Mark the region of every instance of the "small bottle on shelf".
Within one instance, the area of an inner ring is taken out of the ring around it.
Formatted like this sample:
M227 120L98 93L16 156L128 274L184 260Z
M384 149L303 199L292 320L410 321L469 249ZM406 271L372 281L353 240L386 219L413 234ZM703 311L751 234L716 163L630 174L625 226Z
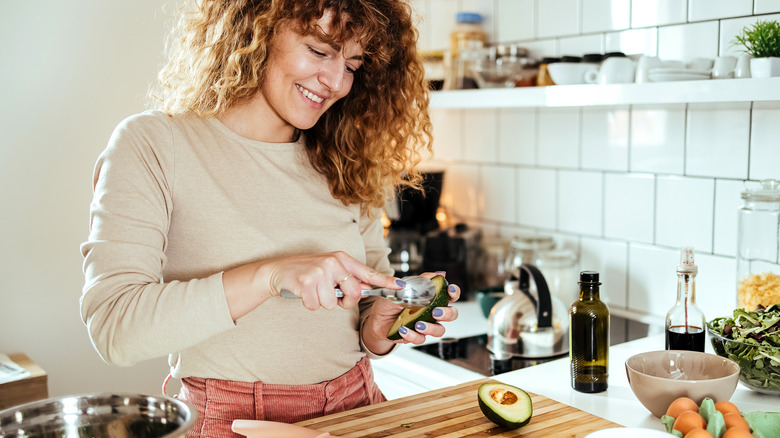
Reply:
M694 249L689 247L683 247L680 254L680 263L677 269L677 296L675 305L667 312L665 326L665 350L687 350L703 352L706 338L704 329L706 322L704 314L696 305L695 296L695 278L698 272L698 268L694 261Z
M609 320L610 319L608 306L599 299L599 273L594 271L582 271L580 275L579 288L579 299L573 303L570 309L569 346L570 350L571 382L572 388L580 392L593 393L605 391L608 386Z

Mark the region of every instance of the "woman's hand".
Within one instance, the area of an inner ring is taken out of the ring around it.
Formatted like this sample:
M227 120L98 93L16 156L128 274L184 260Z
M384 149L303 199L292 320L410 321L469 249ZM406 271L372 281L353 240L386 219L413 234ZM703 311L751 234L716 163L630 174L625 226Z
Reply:
M418 322L414 330L409 330L404 327L398 329L402 339L398 341L391 341L387 339L387 334L393 324L396 320L403 307L384 299L377 299L371 308L371 312L364 325L362 335L365 346L372 352L380 355L390 351L395 343L412 343L418 345L422 344L427 336L442 337L445 332L445 327L437 322L454 321L458 315L457 309L451 306L434 308L432 314L437 323ZM450 303L457 301L460 296L460 287L451 283L447 289L450 296ZM425 273L420 275L430 278L438 274L432 273Z
M401 289L396 277L388 276L378 272L342 251L321 254L293 256L252 263L226 271L223 275L223 285L232 317L235 320L248 313L271 297L279 296L282 290L286 290L300 297L303 305L308 309L315 310L319 308L332 309L338 306L348 309L358 305L362 290L377 287L393 289ZM335 290L338 286L344 294L343 298L336 297Z

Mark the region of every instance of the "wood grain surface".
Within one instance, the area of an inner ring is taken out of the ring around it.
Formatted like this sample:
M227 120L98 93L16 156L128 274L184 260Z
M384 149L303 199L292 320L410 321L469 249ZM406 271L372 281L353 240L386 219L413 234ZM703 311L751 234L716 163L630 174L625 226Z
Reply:
M575 408L536 394L530 393L533 405L533 415L531 421L524 427L514 430L507 430L491 422L482 414L477 401L477 390L480 384L492 379L482 379L475 381L339 413L301 422L296 424L344 438L369 437L443 437L447 438L464 437L523 437L530 438L553 437L584 437L593 431L622 426Z

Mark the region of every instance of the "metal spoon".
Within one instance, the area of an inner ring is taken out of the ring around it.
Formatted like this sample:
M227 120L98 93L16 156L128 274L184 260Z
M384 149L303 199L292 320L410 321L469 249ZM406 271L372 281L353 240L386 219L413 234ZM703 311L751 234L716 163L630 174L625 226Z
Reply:
M401 279L406 283L402 288L398 290L383 288L363 290L361 295L366 296L378 296L386 298L390 301L405 307L423 307L428 306L436 295L436 288L434 283L430 279L419 276L408 276ZM280 294L281 297L290 299L301 298L287 290L283 289ZM343 297L343 292L337 288L335 290L337 297Z

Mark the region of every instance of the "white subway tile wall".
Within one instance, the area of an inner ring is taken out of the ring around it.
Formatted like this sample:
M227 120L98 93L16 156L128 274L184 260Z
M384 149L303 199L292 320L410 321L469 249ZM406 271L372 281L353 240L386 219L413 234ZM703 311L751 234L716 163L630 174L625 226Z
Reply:
M710 104L689 104L686 137L686 175L746 179L748 175L748 162L750 123L750 103L739 103L726 105Z
M604 212L604 237L615 238L652 244L654 235L655 181L653 174L625 173L605 173Z
M780 102L718 105L649 105L609 108L535 108L480 110L433 109L435 163L446 168L442 205L455 219L481 227L486 235L511 236L522 230L534 230L552 234L560 245L577 251L580 268L601 271L603 295L614 312L657 325L675 300L680 246L691 245L696 249L698 302L708 318L728 314L736 304L736 221L744 179L780 178ZM447 49L456 11L472 10L486 15L485 25L492 42L515 42L528 49L533 57L573 55L595 52L621 51L634 56L645 54L687 63L696 58L741 54L732 37L759 19L780 19L780 0L411 0L415 10L420 16L421 47L426 50Z
M642 29L635 29L612 32L605 34L605 47L604 52L623 52L630 55L635 55L639 54L653 56L657 56L658 36L658 32L657 28L644 28Z
M631 0L582 0L582 32L584 33L608 31L628 28L630 23L630 14Z
M643 0L639 1L632 1L631 8L631 26L635 28L664 25L685 22L687 14L687 1L671 0Z
M744 16L752 14L753 4L753 0L689 0L688 21L694 21L711 20L720 18Z
M580 110L576 108L540 108L538 112L538 122L537 135L538 141L537 158L537 165L544 166L575 168L579 167Z
M753 105L750 141L750 179L758 180L772 178L778 178L780 164L780 122L780 102L757 103Z
M505 164L517 164L534 165L536 161L536 130L537 118L535 109L506 109L498 112L498 161Z
M625 107L618 108L587 108L582 110L582 146L581 167L585 169L593 169L623 171L628 171L629 110Z

